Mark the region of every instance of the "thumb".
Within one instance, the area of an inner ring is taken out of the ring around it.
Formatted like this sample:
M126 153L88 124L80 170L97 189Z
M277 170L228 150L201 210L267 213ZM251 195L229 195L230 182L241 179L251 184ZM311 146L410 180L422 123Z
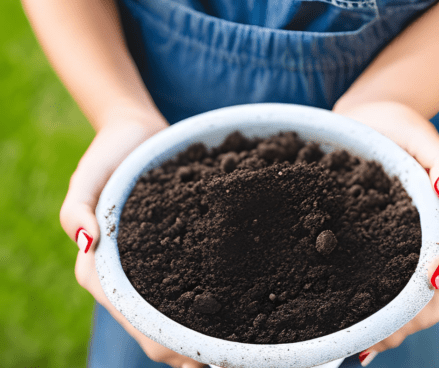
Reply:
M100 194L106 181L111 173L105 173L105 165L99 165L101 153L99 149L99 136L97 136L78 164L77 168L71 178L67 195L62 206L60 213L60 219L62 227L70 238L75 241L82 252L87 253L90 249L94 249L99 239L99 227L95 215L95 208Z
M432 186L435 190L437 195L439 196L439 184L438 180L439 176L439 134L434 125L429 121L417 115L420 115L412 111L413 116L411 116L416 124L412 129L409 129L405 137L406 141L406 149L420 164L426 170L429 175Z
M101 192L106 182L117 167L130 152L145 140L165 126L157 124L150 126L134 123L116 124L104 126L96 136L79 163L71 178L68 192L60 212L61 225L70 238L76 242L82 251L88 251L95 248L99 237L99 229L95 214L95 209Z
M439 257L435 259L434 259L429 266L428 271L428 279L430 280L431 286L435 289L439 289Z
M98 243L100 234L98 223L95 214L96 205L100 194L109 177L123 158L129 153L129 149L117 149L117 137L124 137L117 131L103 128L95 138L83 156L70 180L68 192L61 209L60 214L61 225L69 237L76 242L80 250L75 267L75 273L78 283L91 292L93 278L91 272L95 272L93 264L94 258L88 255L94 252ZM94 288L95 293L100 288Z
M101 134L98 134L80 161L75 171L70 180L68 192L61 209L60 214L61 225L69 237L76 242L81 251L86 253L91 249L95 249L99 236L99 227L95 215L95 208L100 194L108 178L115 169L108 164L106 157L106 146L102 140Z
M430 169L426 171L429 173L430 179L430 180L435 191L439 198L439 154L431 160L431 164Z
M76 242L81 251L87 252L91 249L95 249L99 236L99 228L95 214L95 210L99 196L106 182L121 160L129 153L127 149L117 150L117 145L115 141L122 136L113 130L103 128L95 138L81 159L75 171L70 180L68 192L61 209L60 214L61 225L69 237Z
M60 216L61 223L63 228L70 238L75 241L82 252L87 253L90 249L94 250L99 240L100 231L94 212L94 210L90 204L82 202L79 198L69 194L66 198L61 209Z

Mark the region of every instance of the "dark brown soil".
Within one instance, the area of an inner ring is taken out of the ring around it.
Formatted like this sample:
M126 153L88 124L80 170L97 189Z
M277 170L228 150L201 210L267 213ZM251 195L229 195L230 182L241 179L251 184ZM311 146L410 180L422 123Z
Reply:
M417 266L421 243L421 233L418 213L398 180L387 176L379 164L354 157L343 150L324 155L317 144L306 144L289 131L265 140L257 138L250 141L235 131L218 147L208 151L203 144L195 144L175 159L152 171L138 181L126 204L121 217L118 240L122 266L134 287L150 304L169 317L187 327L208 335L233 341L259 344L297 342L322 336L350 326L374 313L392 300L405 286Z

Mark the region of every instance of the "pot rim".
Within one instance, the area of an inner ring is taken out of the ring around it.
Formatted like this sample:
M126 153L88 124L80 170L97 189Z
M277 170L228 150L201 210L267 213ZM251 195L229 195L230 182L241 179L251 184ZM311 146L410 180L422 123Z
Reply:
M295 367L300 368L311 367L358 353L389 336L413 318L432 298L434 291L429 288L427 269L429 262L439 255L439 227L435 226L439 221L439 201L432 188L427 173L412 157L392 141L367 126L353 120L322 109L290 104L266 103L234 106L211 111L181 121L160 132L136 148L120 165L113 174L102 191L96 211L101 233L100 243L95 254L96 267L103 290L113 306L125 316L132 325L146 336L172 350L199 361L225 367ZM117 244L118 224L122 209L139 176L173 157L193 143L203 141L209 148L220 144L227 134L239 129L245 136L267 137L281 131L294 130L303 140L320 142L323 151L341 147L355 155L379 161L390 176L397 175L419 211L422 234L422 246L418 265L410 280L400 294L382 309L357 324L326 336L296 343L261 345L231 342L201 334L181 325L162 314L144 300L130 283L121 266Z

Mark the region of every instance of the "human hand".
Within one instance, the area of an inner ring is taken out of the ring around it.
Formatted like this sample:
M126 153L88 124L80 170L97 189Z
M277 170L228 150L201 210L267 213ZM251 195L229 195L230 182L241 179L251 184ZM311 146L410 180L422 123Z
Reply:
M428 172L432 186L439 197L439 135L434 126L426 119L415 111L402 104L390 102L374 102L350 107L338 105L334 107L335 112L366 124L393 140L415 158ZM433 298L411 321L387 338L362 352L359 356L362 366L368 365L379 353L389 349L398 347L406 337L416 332L430 327L439 322L439 275L439 257L431 262L428 271L428 278L435 291Z
M362 366L366 366L380 353L386 350L398 347L405 339L406 337L419 331L430 327L439 322L439 259L435 259L429 266L428 275L431 285L430 287L435 289L433 297L427 305L409 322L400 329L387 338L360 353L359 358Z
M113 307L105 295L101 286L95 266L95 250L99 240L99 227L95 215L95 209L101 192L108 179L124 158L140 144L169 125L159 113L141 119L134 117L129 118L120 116L105 124L103 126L80 161L76 170L71 179L68 192L61 209L60 217L62 226L71 239L77 242L79 249L75 268L75 272L78 283L92 294L98 303L105 307L113 317L130 335L134 337L141 347L150 358L156 361L165 363L173 367L192 368L200 368L204 365L170 350L149 339L133 327L123 315Z

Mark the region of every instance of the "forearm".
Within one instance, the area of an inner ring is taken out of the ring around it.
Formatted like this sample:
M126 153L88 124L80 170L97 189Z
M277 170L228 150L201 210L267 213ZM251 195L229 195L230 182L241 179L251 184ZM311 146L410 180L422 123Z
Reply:
M109 121L116 122L119 116L129 117L133 120L152 122L163 120L146 88L130 55L124 41L120 21L114 0L80 0L70 1L48 0L22 0L25 11L42 46L55 70L95 129L99 130Z
M439 150L439 136L435 128L428 120L438 113L439 103L439 68L438 64L439 56L439 5L435 5L412 24L384 49L334 106L333 111L361 122L370 126L393 140L415 157L425 167L430 168L438 164Z
M438 3L408 27L382 51L370 65L339 100L334 107L335 112L344 113L357 108L361 105L368 105L378 102L388 101L408 108L429 119L439 112L439 30L439 4Z

